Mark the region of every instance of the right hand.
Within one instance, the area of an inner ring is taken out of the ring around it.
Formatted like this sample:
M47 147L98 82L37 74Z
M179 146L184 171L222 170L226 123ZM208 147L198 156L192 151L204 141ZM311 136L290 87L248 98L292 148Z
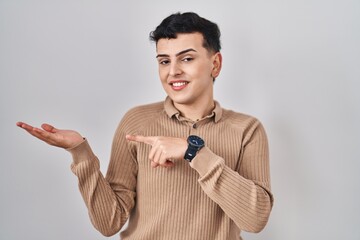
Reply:
M42 124L41 127L42 129L34 127L23 122L17 122L16 125L21 128L25 130L32 135L37 138L49 144L50 145L66 149L74 147L84 141L83 137L77 132L72 130L63 130L57 129L54 127L48 124Z

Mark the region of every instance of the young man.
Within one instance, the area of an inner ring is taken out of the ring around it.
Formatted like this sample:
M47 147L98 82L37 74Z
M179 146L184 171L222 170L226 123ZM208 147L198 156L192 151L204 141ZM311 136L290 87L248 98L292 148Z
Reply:
M79 188L87 206L92 223L102 234L109 236L116 234L129 218L128 227L120 233L122 239L180 239L193 240L206 239L241 239L240 231L260 232L267 223L273 202L270 186L268 148L266 135L263 127L258 120L250 116L223 109L213 98L213 82L220 72L222 63L222 57L220 51L220 32L217 25L193 13L178 13L168 17L151 33L150 38L156 42L157 59L159 66L159 77L168 96L163 102L137 107L129 111L122 120L114 136L110 163L105 179L100 171L99 161L92 151L87 141L79 133L69 130L60 130L44 123L41 130L21 122L16 124L36 137L52 145L67 149L73 156L72 170L79 180Z

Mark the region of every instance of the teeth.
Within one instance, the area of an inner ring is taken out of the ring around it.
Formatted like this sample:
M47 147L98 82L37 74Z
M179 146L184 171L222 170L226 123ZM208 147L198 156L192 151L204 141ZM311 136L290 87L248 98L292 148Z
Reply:
M186 82L176 82L172 84L174 87L178 87L182 86L186 84Z

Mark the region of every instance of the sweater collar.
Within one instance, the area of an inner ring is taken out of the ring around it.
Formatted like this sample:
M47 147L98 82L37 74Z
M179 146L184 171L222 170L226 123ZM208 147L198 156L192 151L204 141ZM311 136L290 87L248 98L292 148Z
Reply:
M175 107L172 100L167 96L164 102L164 107L165 111L169 118L172 118L174 115L179 121L180 119L180 114L179 110ZM217 101L213 101L215 102L215 107L211 113L211 114L203 118L213 118L215 123L216 123L221 119L222 115L222 110L220 105Z

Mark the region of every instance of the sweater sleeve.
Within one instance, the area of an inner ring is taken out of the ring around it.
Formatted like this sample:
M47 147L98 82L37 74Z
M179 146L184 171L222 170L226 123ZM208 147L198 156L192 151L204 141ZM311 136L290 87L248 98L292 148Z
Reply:
M73 161L71 168L74 174L78 177L79 183L79 188L88 210L91 221L95 228L105 236L111 236L117 233L126 222L135 203L135 190L136 184L137 166L132 157L131 152L125 139L125 135L120 123L120 125L115 134L113 142L109 169L106 178L101 174L100 169L99 160L92 151L87 140L72 149L66 149L73 155Z
M265 226L268 220L273 204L273 197L270 191L270 179L268 146L266 134L261 124L258 123L248 140L244 141L237 169L233 170L225 164L225 160L211 151L208 147L204 147L193 160L190 165L198 172L200 176L198 180L204 192L223 209L223 210L237 225L242 230L250 232L260 232Z

